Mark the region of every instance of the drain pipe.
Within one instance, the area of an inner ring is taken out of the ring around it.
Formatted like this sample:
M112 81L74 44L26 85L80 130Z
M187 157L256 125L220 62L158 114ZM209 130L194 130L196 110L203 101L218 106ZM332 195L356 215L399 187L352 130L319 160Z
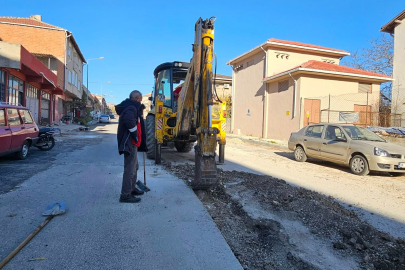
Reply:
M267 138L267 119L268 115L267 106L267 84L268 83L264 82L265 89L264 94L263 113L263 120L262 129L263 127L262 136L263 138ZM265 60L264 67L264 78L268 77L267 76L267 51L263 49L262 45L260 48L262 49L265 54L265 57L264 62Z
M297 117L296 116L296 106L297 90L297 82L291 74L289 71L290 78L291 77L294 81L294 90L293 105L293 118Z

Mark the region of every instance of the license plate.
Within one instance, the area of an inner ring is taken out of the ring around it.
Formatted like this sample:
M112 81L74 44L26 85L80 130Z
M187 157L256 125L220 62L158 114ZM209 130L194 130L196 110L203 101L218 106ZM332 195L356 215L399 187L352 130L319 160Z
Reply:
M399 163L398 166L398 168L405 168L405 163Z

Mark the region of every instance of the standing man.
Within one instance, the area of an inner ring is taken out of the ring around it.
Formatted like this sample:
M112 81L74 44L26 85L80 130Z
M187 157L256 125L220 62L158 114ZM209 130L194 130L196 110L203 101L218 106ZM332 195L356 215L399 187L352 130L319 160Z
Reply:
M130 93L129 98L115 106L116 111L119 116L119 122L117 135L119 155L124 154L124 169L121 195L119 201L125 203L137 203L141 201L141 199L134 196L141 195L145 192L136 189L137 171L139 167L137 156L138 149L137 145L141 139L141 132L144 133L144 129L139 132L141 128L142 109L141 107L142 95L140 91L135 90Z

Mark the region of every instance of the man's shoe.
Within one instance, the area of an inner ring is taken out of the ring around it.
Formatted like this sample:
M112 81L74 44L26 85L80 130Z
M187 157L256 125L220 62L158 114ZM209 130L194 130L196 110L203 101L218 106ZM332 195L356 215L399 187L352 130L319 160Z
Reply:
M136 187L135 190L132 191L131 195L136 196L143 195L144 193L144 191L138 190Z
M141 201L141 199L136 197L120 197L119 202L124 203L137 203Z

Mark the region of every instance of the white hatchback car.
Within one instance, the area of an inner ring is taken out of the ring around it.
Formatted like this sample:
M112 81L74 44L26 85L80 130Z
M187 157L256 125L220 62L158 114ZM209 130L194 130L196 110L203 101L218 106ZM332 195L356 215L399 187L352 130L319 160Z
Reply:
M108 115L101 115L99 119L99 123L110 123L110 116Z

